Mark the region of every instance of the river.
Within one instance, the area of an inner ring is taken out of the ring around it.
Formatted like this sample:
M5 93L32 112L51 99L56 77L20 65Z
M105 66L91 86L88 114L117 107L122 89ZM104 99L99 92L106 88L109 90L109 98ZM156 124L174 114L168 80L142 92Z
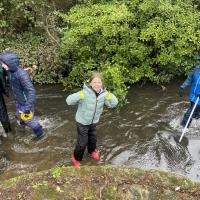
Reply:
M180 122L185 111L189 105L187 98L181 98L176 94L181 82L173 82L166 86L166 91L162 91L160 86L151 84L147 84L142 86L138 84L130 88L127 98L129 103L119 111L106 108L97 127L97 133L98 141L97 146L102 158L98 162L94 161L86 154L81 164L90 166L93 165L103 165L128 166L139 167L147 169L158 169L183 175L199 181L200 177L200 120L193 120L191 127L185 134L181 143L178 142L182 129ZM12 96L6 100L13 131L7 138L0 137L0 179L5 179L28 172L39 171L62 165L68 166L71 165L70 157L73 151L76 140L76 129L74 117L77 106L67 106L65 99L69 93L63 91L62 85L55 86L37 86L37 98L36 115L43 126L47 135L44 139L37 141L32 140L33 136L29 128L24 128L17 124L15 113L15 108ZM0 127L0 133L4 130Z

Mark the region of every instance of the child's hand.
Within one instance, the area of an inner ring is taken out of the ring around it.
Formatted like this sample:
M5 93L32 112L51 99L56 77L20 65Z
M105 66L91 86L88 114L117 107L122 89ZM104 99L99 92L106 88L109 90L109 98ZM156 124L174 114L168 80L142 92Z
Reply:
M33 71L33 69L31 67L28 67L23 70L27 71L30 75Z
M105 98L108 100L112 99L112 93L107 91L105 91Z

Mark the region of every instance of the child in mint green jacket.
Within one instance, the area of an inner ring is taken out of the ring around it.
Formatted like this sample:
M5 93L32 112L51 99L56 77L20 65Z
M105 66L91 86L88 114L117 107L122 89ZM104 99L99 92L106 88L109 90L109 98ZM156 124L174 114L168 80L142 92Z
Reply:
M72 162L75 167L80 167L80 162L83 157L86 146L88 151L95 160L99 160L100 158L99 154L95 151L96 149L96 141L97 143L96 134L96 126L103 111L104 104L111 108L115 107L117 105L118 101L115 95L105 90L103 86L103 79L100 73L94 73L91 77L89 81L89 85L84 85L82 90L76 93L72 94L67 97L66 101L68 105L77 105L78 103L78 108L76 113L76 117L77 130L78 134L77 143L75 148L74 153L71 158Z

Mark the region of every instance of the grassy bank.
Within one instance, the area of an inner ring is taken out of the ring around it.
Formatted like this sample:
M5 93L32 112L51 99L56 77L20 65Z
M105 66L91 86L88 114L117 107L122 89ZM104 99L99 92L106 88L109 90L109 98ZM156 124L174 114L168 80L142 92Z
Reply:
M86 200L111 199L121 200L136 199L150 199L154 200L159 199L181 200L184 199L191 200L200 198L200 184L194 182L187 178L168 173L153 170L147 171L140 169L124 167L91 167L85 166L75 170L73 167L63 167L41 172L28 174L0 182L0 199L13 200L47 200L65 200L82 199Z

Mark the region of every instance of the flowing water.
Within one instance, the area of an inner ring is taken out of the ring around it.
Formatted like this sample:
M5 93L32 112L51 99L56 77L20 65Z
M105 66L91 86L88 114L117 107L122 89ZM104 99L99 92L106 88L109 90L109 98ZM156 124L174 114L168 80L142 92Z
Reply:
M99 162L93 161L86 153L82 165L103 165L128 166L139 167L149 169L158 169L183 175L199 181L200 177L200 120L193 120L191 127L185 134L181 143L178 142L183 128L179 125L183 115L189 105L187 98L180 98L177 94L178 87L181 83L172 83L167 86L167 91L162 91L160 86L148 84L144 86L137 85L130 88L128 96L129 103L118 112L115 110L105 109L97 128L97 133L98 141L97 146L102 158ZM62 91L62 86L42 86L36 87L37 91L37 98L36 115L46 131L47 135L44 139L37 141L32 140L33 135L30 129L22 127L16 123L14 100L11 96L7 101L7 105L12 125L13 132L6 138L0 137L0 179L4 179L28 172L38 171L64 165L66 166L71 165L70 158L74 148L76 140L76 128L74 118L76 106L67 106L65 100L68 94ZM0 127L0 133L4 130Z

